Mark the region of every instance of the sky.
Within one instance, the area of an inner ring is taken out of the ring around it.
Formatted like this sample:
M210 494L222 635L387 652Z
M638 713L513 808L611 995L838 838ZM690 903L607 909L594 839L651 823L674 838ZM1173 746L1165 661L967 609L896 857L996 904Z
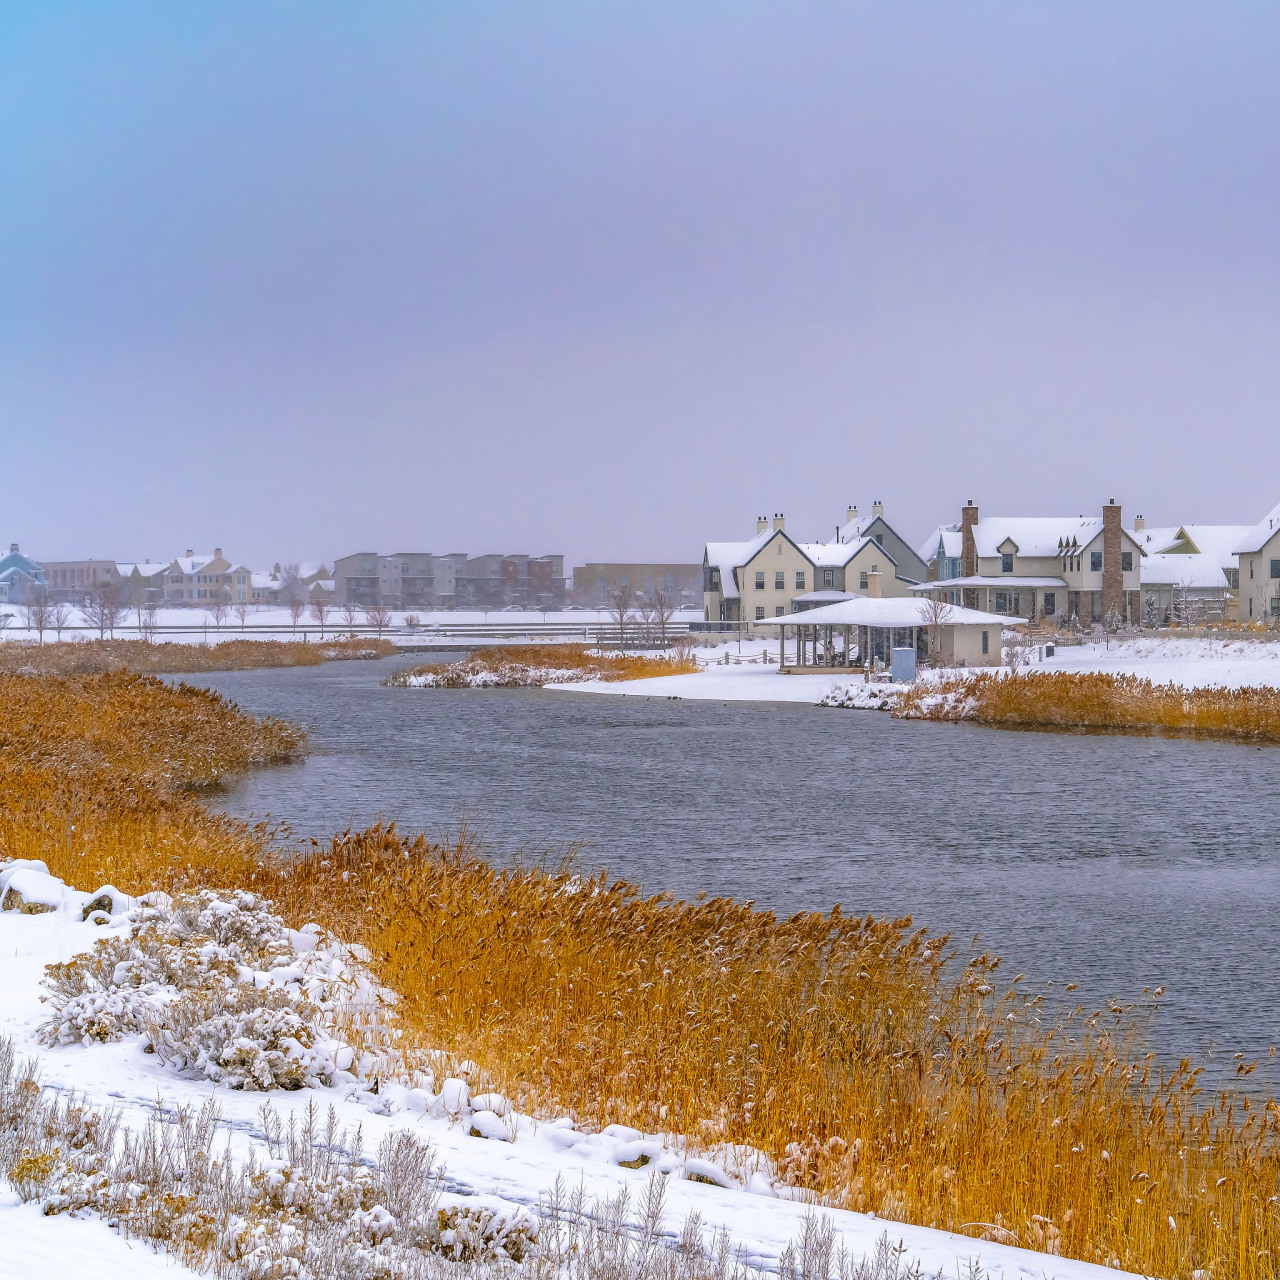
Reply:
M828 538L848 505L884 501L889 522L916 542L971 498L990 514L1083 514L1114 498L1150 524L1256 522L1280 496L1280 5L1220 3L731 3L249 2L7 1L0 9L0 537L39 558L162 558L215 546L253 566L370 551L562 552L571 560L700 560L704 542L752 535L755 515L782 512L795 535Z

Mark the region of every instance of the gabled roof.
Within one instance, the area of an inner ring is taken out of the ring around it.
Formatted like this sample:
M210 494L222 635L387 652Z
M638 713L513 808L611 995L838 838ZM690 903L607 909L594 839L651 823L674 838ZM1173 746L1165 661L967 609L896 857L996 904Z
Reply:
M1226 589L1229 584L1224 572L1225 566L1217 556L1205 553L1155 553L1144 558L1141 565L1141 581L1143 585L1168 585L1199 589Z
M842 567L851 562L854 557L866 547L871 546L882 552L887 560L896 568L896 562L890 553L868 537L860 537L851 542L843 543L812 543L800 544L800 548L816 567Z
M0 574L6 574L15 571L21 572L37 581L42 573L42 566L19 551L11 551L0 557Z
M115 566L118 575L123 578L130 578L135 571L142 577L154 577L169 572L171 565L166 563L152 562L139 563L135 562L125 563L117 562Z
M174 559L169 566L170 572L175 568L185 575L196 574L204 571L208 565L214 562L218 557L211 554L197 554L189 557L179 557Z
M943 554L949 558L960 558L963 546L963 536L958 524L940 525L921 546L916 552L927 565L936 558L941 543Z
M1008 538L1014 542L1021 557L1058 558L1064 545L1073 545L1084 548L1102 533L1104 520L1100 517L993 517L980 518L973 527L976 550L979 557L994 557L1000 554L999 548Z
M1278 504L1235 545L1233 554L1250 554L1261 550L1280 528L1280 504Z
M773 537L776 531L767 528L750 541L724 542L710 542L705 545L704 561L709 567L719 570L722 595L726 598L735 598L740 595L735 573L736 568L747 564Z

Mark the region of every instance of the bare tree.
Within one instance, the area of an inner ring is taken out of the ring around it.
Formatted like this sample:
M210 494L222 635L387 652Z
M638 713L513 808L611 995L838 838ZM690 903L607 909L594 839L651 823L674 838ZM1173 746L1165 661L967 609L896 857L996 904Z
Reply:
M327 603L318 598L311 603L310 610L311 617L318 623L322 641L325 637L325 629L330 610Z
M366 620L368 624L376 629L378 637L381 638L383 631L392 625L392 613L388 607L381 605L367 607L364 611Z
M72 615L70 607L64 603L59 602L51 605L50 614L50 625L55 630L57 639L61 640L62 632L70 623Z
M140 615L140 628L145 639L149 642L154 642L157 628L157 614L159 606L155 601L143 604Z
M936 667L942 665L942 629L951 622L954 616L954 607L940 597L932 597L925 600L921 610L922 622L928 633L929 655L929 665Z
M230 604L224 588L208 606L209 612L213 616L217 629L221 628L226 619Z
M404 625L411 635L415 633L422 625L422 621L418 614L409 614L404 617Z
M657 585L648 596L649 621L655 642L664 649L667 647L671 620L676 608L675 596L663 585Z
M288 612L291 618L294 631L296 632L299 622L305 612L307 607L304 600L297 598L290 598L287 603Z
M43 642L43 634L50 627L52 607L49 598L47 588L37 583L31 587L22 606L27 631L36 631L41 645Z
M251 607L247 601L238 601L233 607L233 611L239 622L242 631L245 629L247 617Z
M127 607L116 584L110 583L100 583L91 593L82 611L87 624L97 630L100 639L105 638L109 632L113 639L115 629L123 620L127 614Z
M634 598L629 584L624 581L617 589L609 595L609 616L617 628L620 647L625 647L628 628L631 626L634 616Z
M354 630L358 616L358 608L353 604L349 602L342 605L341 612L344 622L348 630L348 638L354 638Z
M12 614L6 612L4 613L0 613L0 632L11 625L13 618Z

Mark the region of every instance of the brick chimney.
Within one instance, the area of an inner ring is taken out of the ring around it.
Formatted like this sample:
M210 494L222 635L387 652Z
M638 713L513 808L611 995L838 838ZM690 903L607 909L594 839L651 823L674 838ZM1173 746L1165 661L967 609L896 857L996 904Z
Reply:
M781 513L774 513L772 528L776 532L785 530L785 515Z
M867 598L878 599L882 597L881 577L881 573L873 569L867 573Z
M756 531L757 535L764 532L768 529L768 518L764 516L757 516L756 523Z
M1103 509L1103 571L1101 608L1104 620L1113 610L1118 614L1124 613L1124 603L1121 564L1121 509L1112 497Z
M962 545L961 568L961 577L971 577L977 575L977 558L974 528L979 521L979 510L970 499L962 509L961 516Z

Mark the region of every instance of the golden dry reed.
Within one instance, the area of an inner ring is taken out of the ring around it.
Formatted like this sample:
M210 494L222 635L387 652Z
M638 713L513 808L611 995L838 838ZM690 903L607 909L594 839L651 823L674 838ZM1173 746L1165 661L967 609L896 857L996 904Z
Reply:
M89 890L110 879L121 889L253 886L268 894L295 925L312 918L369 947L382 978L398 990L406 1043L476 1057L490 1080L531 1106L568 1108L583 1122L623 1121L690 1134L697 1142L747 1141L770 1153L790 1180L837 1204L1162 1276L1274 1277L1280 1249L1280 1116L1274 1103L1247 1096L1255 1063L1239 1063L1240 1091L1206 1095L1190 1062L1162 1077L1136 1046L1144 1010L1128 1005L1055 1016L1044 997L998 981L998 961L983 955L963 964L946 941L900 921L811 914L780 920L747 904L641 896L633 886L542 867L494 869L466 851L399 837L393 827L340 835L282 857L267 831L209 813L188 789L299 751L301 738L286 725L250 719L214 695L124 674L77 678L0 677L0 855L42 857L54 872Z
M412 677L430 674L442 685L467 683L469 677L486 673L508 676L513 684L537 682L537 672L570 670L580 673L580 678L608 681L634 680L658 676L688 674L698 670L696 662L684 652L671 656L659 656L593 651L584 645L555 644L549 645L500 646L476 651L464 662L449 664L429 664L400 670L387 679L387 683L404 684Z
M1200 734L1280 742L1280 689L1265 687L1231 689L1217 688L1185 688L1174 684L1158 685L1137 676L1094 673L1031 672L1006 676L986 674L935 684L921 683L907 695L895 714L909 718L973 721L1007 727L1050 728L1078 727L1099 730Z
M365 637L309 643L295 641L234 639L209 645L139 640L78 640L37 645L21 642L0 643L0 672L63 675L77 675L126 670L144 674L158 673L177 674L243 669L316 665L331 660L394 656L400 650L389 640Z

